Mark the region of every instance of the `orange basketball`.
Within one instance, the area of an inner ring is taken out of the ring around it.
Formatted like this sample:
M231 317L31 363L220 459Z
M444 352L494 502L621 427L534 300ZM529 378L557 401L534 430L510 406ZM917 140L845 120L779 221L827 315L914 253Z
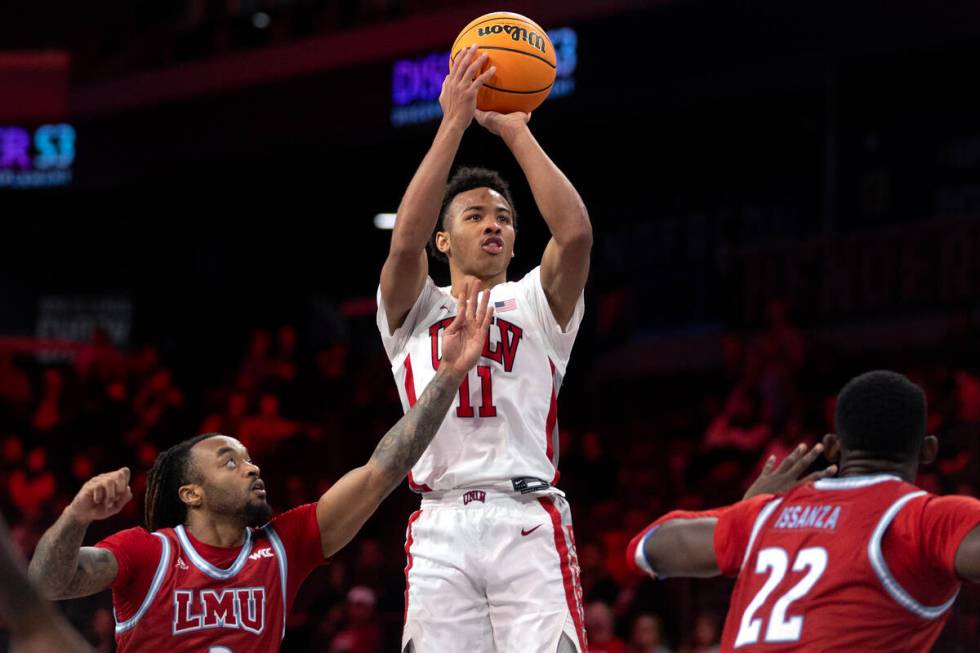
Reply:
M556 76L556 57L554 48L546 32L532 20L519 14L508 12L496 12L476 18L462 30L451 48L450 68L461 50L472 45L478 46L480 54L487 54L489 59L487 66L496 66L496 73L479 91L477 106L481 110L508 113L517 111L530 112L540 105L550 92Z

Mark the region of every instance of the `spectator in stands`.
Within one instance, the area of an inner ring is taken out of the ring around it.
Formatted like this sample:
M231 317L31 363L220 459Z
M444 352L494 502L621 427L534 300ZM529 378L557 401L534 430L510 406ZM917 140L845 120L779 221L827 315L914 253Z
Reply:
M12 503L22 514L26 519L34 520L41 516L45 510L53 508L52 501L55 495L57 487L55 476L48 467L46 450L40 447L36 447L29 452L26 459L26 469L19 469L13 472L9 480L9 493Z
M32 424L35 430L39 432L50 432L60 425L62 420L61 407L64 385L64 380L61 371L54 367L45 369L43 377L43 385L40 399L33 415Z
M636 616L632 626L629 647L629 653L671 653L670 649L663 645L662 621L659 616L649 613L644 613Z
M104 327L96 326L93 330L92 341L80 349L75 360L76 371L79 377L84 380L92 379L104 383L125 378L127 369L127 362L125 356L112 343L108 332Z
M382 631L378 623L375 611L377 599L374 591L368 587L361 585L351 588L347 595L346 608L346 624L340 632L333 638L329 651L333 653L382 653Z
M712 613L702 612L696 616L694 623L692 641L692 645L688 650L689 653L718 653L720 649L720 638L719 621Z
M705 434L703 445L706 450L714 450L731 449L744 453L758 452L771 437L771 427L761 419L758 394L750 386L740 385L731 392L722 410L715 418Z
M587 604L585 611L586 629L589 641L589 650L593 653L627 653L627 647L624 641L615 635L614 614L607 604L598 601Z
M30 402L33 394L31 384L28 375L14 363L12 355L8 352L0 351L0 402L4 402L16 407L25 406Z
M299 432L300 426L296 421L287 419L280 415L280 407L279 398L271 392L261 394L259 401L259 414L243 419L239 431L239 438L254 458L260 459L263 455L273 451L277 443Z
M605 556L601 546L594 542L587 542L577 546L584 600L588 602L598 601L611 605L615 603L618 595L619 589L606 568L605 561Z

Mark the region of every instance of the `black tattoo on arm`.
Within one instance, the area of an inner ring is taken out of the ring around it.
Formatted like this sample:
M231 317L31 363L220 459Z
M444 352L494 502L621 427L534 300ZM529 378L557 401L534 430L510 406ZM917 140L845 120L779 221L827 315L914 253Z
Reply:
M385 472L385 476L390 479L392 488L398 485L426 449L444 420L449 409L454 401L462 379L454 375L444 374L440 371L428 385L414 407L391 428L378 444L371 458L372 462Z
M88 525L74 519L67 513L63 513L53 526L43 535L37 546L29 568L29 575L45 597L52 599L69 599L94 594L110 587L118 572L118 566L114 555L109 550L93 547L80 547Z

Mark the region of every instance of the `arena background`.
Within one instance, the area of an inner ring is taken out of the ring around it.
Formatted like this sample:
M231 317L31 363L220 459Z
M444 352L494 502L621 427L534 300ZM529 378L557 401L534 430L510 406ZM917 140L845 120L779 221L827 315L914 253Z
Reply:
M580 190L594 224L595 242L586 317L559 401L562 486L572 503L593 650L613 650L615 636L642 652L658 622L668 651L710 652L726 610L729 582L652 581L628 576L622 554L629 537L668 508L703 508L738 499L766 455L830 431L834 393L851 375L875 366L900 370L927 387L931 429L941 437L942 457L919 478L927 490L977 495L980 437L980 11L973 2L847 2L572 0L493 3L440 0L258 0L74 3L13 0L0 24L0 507L26 554L87 476L125 464L133 467L138 496L156 451L201 430L222 430L248 440L278 509L310 500L367 455L401 410L374 321L374 293L391 232L374 227L375 214L393 211L434 133L444 54L460 27L483 12L506 9L527 14L558 34L559 90L533 115L532 131ZM307 582L292 615L283 651L396 650L402 615L405 520L419 499L405 488L396 491L346 550ZM537 264L548 234L518 168L500 141L474 124L456 162L497 167L512 181L521 218L513 278ZM980 590L965 587L936 651L980 651ZM102 651L113 650L108 593L61 606ZM139 498L119 516L91 527L87 543L142 520Z

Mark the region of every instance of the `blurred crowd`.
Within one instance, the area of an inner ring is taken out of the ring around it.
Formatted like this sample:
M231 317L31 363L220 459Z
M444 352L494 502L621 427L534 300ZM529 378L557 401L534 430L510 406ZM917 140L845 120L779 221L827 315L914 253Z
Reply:
M977 495L980 459L980 334L971 322L938 350L845 354L814 343L791 322L785 303L773 300L761 330L721 335L722 364L708 371L594 384L572 361L560 405L561 441L561 488L568 494L573 511L591 651L598 653L708 653L717 649L731 581L652 580L629 575L623 554L629 539L655 517L673 508L700 509L737 501L769 455L783 456L799 442L813 443L832 428L835 393L850 376L871 367L888 367L906 373L926 389L930 404L929 431L941 436L941 460L921 473L919 484L933 492ZM373 346L352 346L349 340L311 346L303 333L288 324L256 329L241 344L240 360L206 379L193 368L173 368L153 343L118 349L101 329L71 356L54 363L36 352L0 350L0 506L18 544L29 556L41 535L88 477L126 464L132 468L134 499L118 517L92 525L86 544L112 532L141 523L146 473L160 450L197 432L220 431L241 438L260 467L277 511L315 499L348 469L366 460L380 436L402 414L394 383L376 333ZM403 487L389 499L350 546L312 576L301 591L291 615L283 651L368 652L396 650L403 612L404 527L419 498ZM113 651L113 622L108 592L62 605L68 615L100 651ZM980 638L980 591L966 586L936 651L974 651Z

